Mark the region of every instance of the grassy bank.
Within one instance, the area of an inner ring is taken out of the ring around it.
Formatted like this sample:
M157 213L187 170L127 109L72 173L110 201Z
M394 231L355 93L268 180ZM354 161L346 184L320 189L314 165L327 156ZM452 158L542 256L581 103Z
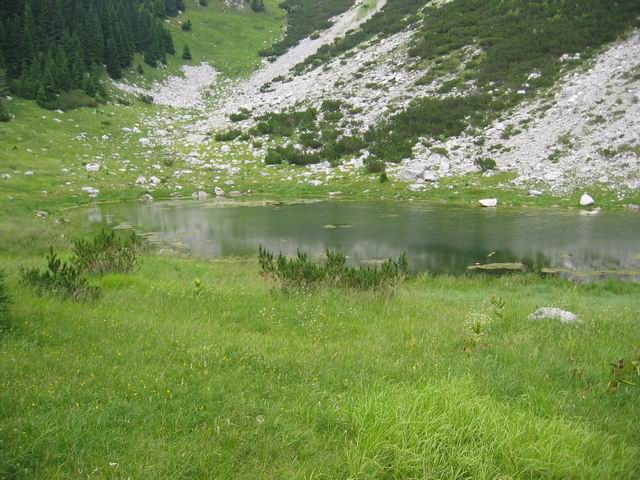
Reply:
M284 295L259 275L256 259L205 261L147 255L140 270L129 275L111 274L94 280L103 290L102 298L87 305L40 297L17 283L16 267L43 261L27 254L3 256L14 301L9 325L0 338L0 478L604 478L635 478L640 471L639 387L625 386L606 392L611 376L609 363L638 354L639 286L618 284L584 286L530 277L479 278L422 277L405 283L391 296L323 290L314 293ZM578 313L585 323L569 326L554 321L530 322L526 316L539 306L560 306ZM504 298L503 309L491 304L493 295ZM479 335L472 325L482 324Z

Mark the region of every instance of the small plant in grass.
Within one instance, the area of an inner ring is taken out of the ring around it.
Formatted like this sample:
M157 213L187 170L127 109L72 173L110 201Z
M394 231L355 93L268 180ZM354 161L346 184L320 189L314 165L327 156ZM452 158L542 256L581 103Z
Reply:
M273 253L259 245L258 259L262 270L262 276L275 278L280 284L283 290L304 290L321 286L352 290L368 291L373 290L386 290L402 282L408 274L408 262L405 253L396 260L388 259L379 268L364 266L351 266L346 264L346 256L340 252L326 251L326 262L312 262L306 253L298 251L297 256L289 259L281 254L275 259Z
M99 297L101 290L97 287L89 285L85 274L80 267L71 262L62 261L51 247L49 254L47 256L47 268L43 273L37 268L22 268L20 274L22 283L34 287L39 295L44 295L49 294L79 301L88 301Z
M640 386L640 354L638 354L635 359L626 362L623 358L614 363L611 363L611 379L608 383L607 392L615 392L621 385Z
M184 31L191 31L192 29L192 23L190 19L187 19L186 21L181 24L181 29Z
M386 172L384 170L381 174L380 172L379 181L381 183L387 183L389 180L389 178Z
M465 330L468 335L465 340L463 349L465 353L470 353L481 347L484 339L490 330L491 318L490 314L484 309L470 311L467 315L465 322Z
M75 241L72 249L74 254L72 261L79 269L90 274L101 274L109 272L126 273L130 272L139 264L142 245L134 233L125 238L118 238L113 230L103 230L91 240L81 239Z
M6 281L6 274L4 270L0 270L0 330L2 330L3 326L7 324L8 322L9 307L11 303L11 298L9 295L7 286Z
M188 46L186 44L183 49L182 58L184 60L190 60L192 59L192 55Z

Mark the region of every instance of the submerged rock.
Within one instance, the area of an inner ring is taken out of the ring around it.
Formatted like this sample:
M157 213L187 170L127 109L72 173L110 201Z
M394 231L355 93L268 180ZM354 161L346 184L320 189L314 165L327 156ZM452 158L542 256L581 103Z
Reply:
M154 197L149 194L145 194L140 197L140 202L145 203L150 203L154 201Z
M524 272L525 268L524 264L519 262L513 262L511 263L495 263L483 264L471 265L467 267L467 271L473 271L490 273L513 272Z
M208 199L208 194L204 191L197 191L192 194L192 198L195 200L197 200L204 201Z
M558 308L552 307L544 307L538 309L528 317L530 320L535 321L547 319L558 320L563 324L580 323L581 321L576 314Z

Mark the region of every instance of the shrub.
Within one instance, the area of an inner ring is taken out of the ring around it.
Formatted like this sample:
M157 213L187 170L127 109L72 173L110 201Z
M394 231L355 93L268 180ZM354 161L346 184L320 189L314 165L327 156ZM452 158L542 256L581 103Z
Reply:
M283 161L282 155L276 151L274 150L269 150L266 155L265 158L265 163L266 165L270 165L281 164Z
M351 266L346 264L346 256L339 252L326 251L327 260L323 263L314 263L310 261L306 253L298 251L297 256L289 259L281 254L275 260L273 254L259 245L258 259L264 276L273 276L280 284L283 290L297 290L313 288L322 286L353 290L383 290L394 286L403 281L408 273L408 262L405 253L397 260L387 260L379 268L366 266Z
M250 0L250 5L251 9L255 12L261 12L265 10L265 7L264 0Z
M496 163L494 159L490 158L479 158L475 160L475 164L484 172L485 171L494 170L496 166Z
M127 237L122 239L117 238L113 230L103 230L91 240L81 239L75 241L72 250L74 254L73 263L81 270L91 274L101 274L109 272L120 273L129 273L139 264L142 245L134 233Z
M186 21L181 24L181 29L184 31L191 31L192 29L192 24L190 19L187 19Z
M385 169L385 163L381 160L374 157L369 157L364 159L363 163L365 168L368 173L384 173Z
M219 132L215 134L215 140L221 142L230 141L234 140L242 135L242 134L241 130L237 129L232 129L224 132Z
M80 267L70 262L63 261L57 256L52 247L47 257L47 268L43 273L37 268L22 268L20 272L21 280L23 283L34 287L39 295L50 294L79 301L88 301L99 297L100 291L98 287L89 285L86 276Z
M192 59L192 55L188 46L186 44L183 49L182 58L184 60L190 60Z
M246 120L252 117L250 111L244 108L241 108L238 112L229 114L229 119L233 122L237 122L245 120Z
M0 122L7 122L11 120L11 115L10 115L5 102L4 99L0 98Z

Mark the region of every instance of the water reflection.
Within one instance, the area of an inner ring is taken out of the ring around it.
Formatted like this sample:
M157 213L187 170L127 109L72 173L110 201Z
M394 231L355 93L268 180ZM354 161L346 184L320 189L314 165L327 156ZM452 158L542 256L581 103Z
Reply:
M222 207L214 202L166 202L147 204L106 205L87 210L85 220L89 223L111 223L128 222L143 232L155 232L159 243L170 245L179 242L187 245L192 253L205 256L254 255L259 243L274 251L292 255L299 249L315 254L322 254L326 248L343 250L355 262L395 257L406 251L413 271L461 273L470 264L519 261L529 265L541 265L569 271L617 271L640 280L640 215L630 212L604 212L596 216L585 216L576 211L559 210L491 209L382 203L358 203L342 201L329 201L318 203L260 207L250 206Z

